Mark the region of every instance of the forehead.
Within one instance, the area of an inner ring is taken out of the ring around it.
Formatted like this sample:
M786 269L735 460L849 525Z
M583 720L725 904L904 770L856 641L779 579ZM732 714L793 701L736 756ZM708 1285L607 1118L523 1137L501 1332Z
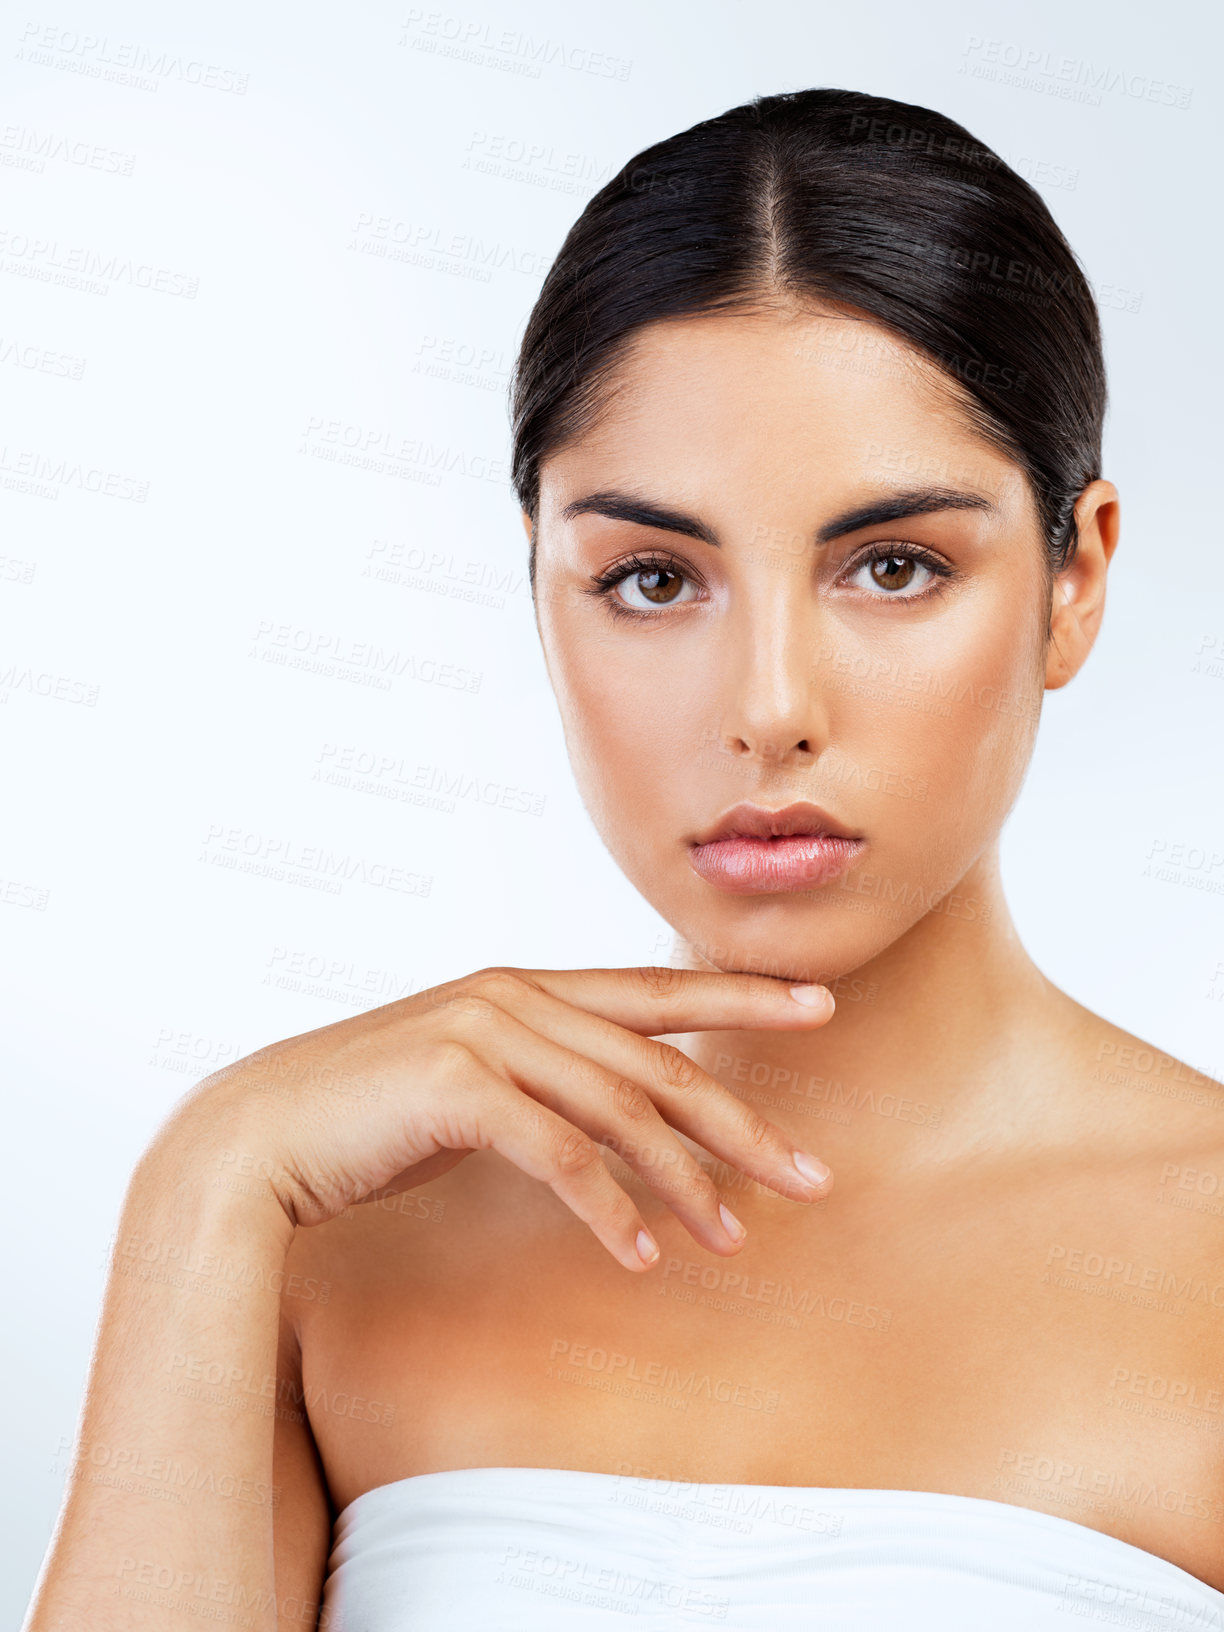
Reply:
M913 486L915 479L972 487L1001 504L1023 500L1023 472L973 428L962 389L922 353L865 316L810 306L708 314L653 323L638 331L606 386L599 415L589 429L542 463L541 516L557 511L586 484L616 480L668 490L705 504L748 502L776 512L792 494L807 507L865 487Z

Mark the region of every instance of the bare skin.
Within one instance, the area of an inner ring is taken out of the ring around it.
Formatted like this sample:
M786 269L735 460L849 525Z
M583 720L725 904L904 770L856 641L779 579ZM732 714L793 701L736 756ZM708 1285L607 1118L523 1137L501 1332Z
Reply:
M478 1151L494 1151L568 1207L604 1253L639 1279L660 1256L635 1202L604 1165L602 1146L618 1149L684 1225L688 1238L719 1255L737 1250L717 1186L681 1142L683 1133L776 1192L810 1204L828 1189L828 1170L658 1035L700 1027L810 1028L827 1023L834 1005L823 987L792 987L764 975L648 969L485 971L260 1051L202 1083L177 1107L136 1168L122 1212L66 1498L26 1624L30 1631L193 1626L204 1605L222 1605L254 1628L315 1623L327 1544L327 1508L314 1445L291 1389L302 1379L294 1321L303 1300L329 1304L331 1287L288 1260L295 1231L317 1232L358 1204L407 1196ZM353 1416L330 1397L320 1407ZM290 1392L285 1410L277 1372Z
M502 972L362 1016L264 1052L201 1085L141 1164L124 1219L130 1239L207 1240L284 1272L278 1351L274 1299L246 1298L208 1326L191 1296L113 1275L82 1439L216 1454L279 1490L279 1504L204 1503L208 1525L91 1479L83 1458L29 1628L196 1625L194 1616L121 1596L124 1559L161 1559L250 1583L274 1581L282 1608L252 1625L313 1624L334 1512L378 1484L453 1467L545 1466L693 1481L950 1491L1044 1511L1119 1536L1224 1589L1223 1230L1200 1176L1224 1176L1224 1089L1083 1009L1044 980L1015 936L998 881L997 834L1024 778L1043 691L1067 683L1091 651L1119 526L1116 489L1095 481L1079 499L1080 551L1051 582L1024 473L976 432L943 376L870 324L844 312L778 309L663 324L639 335L601 422L544 464L537 538L539 630L583 800L624 873L683 938L675 991L593 971ZM848 875L822 888L744 897L716 889L690 867L689 845L734 802L814 800L865 840ZM868 525L817 545L816 531L881 496L936 484L986 502ZM668 558L684 589L652 602L640 575L612 586L628 616L591 592L592 579L637 553ZM705 537L566 506L614 491L696 518ZM867 558L909 546L944 566L901 575L914 597L876 584ZM832 984L839 1006L795 1017L789 982ZM211 1360L237 1365L242 1381L211 1401L190 1391ZM794 1148L823 1157L836 1181L802 1192L789 1163ZM249 1407L275 1365L275 1417ZM642 1224L662 1249L652 1268L634 1255ZM719 1222L720 1196L748 1232L738 1245Z
M1041 976L1016 938L997 876L997 833L1028 765L1042 692L1071 680L1096 638L1118 526L1117 490L1098 481L1080 498L1080 548L1071 571L1047 583L1032 497L1013 465L973 434L940 379L877 329L839 316L777 313L663 325L641 340L603 424L544 465L537 543L539 627L579 786L606 844L640 891L682 932L681 962L832 981L841 994L835 1020L815 1034L701 1033L670 1038L747 1102L817 1148L837 1176L828 1200L805 1212L752 1186L737 1186L735 1210L749 1234L732 1267L691 1250L680 1229L643 1195L664 1261L641 1285L602 1265L547 1193L535 1194L497 1159L477 1155L427 1190L433 1213L370 1211L298 1239L294 1253L338 1288L335 1306L301 1309L296 1325L312 1382L393 1407L389 1428L311 1417L335 1503L405 1475L467 1466L546 1465L683 1480L933 1490L1016 1503L1097 1528L1171 1560L1224 1591L1224 1460L1220 1448L1224 1224L1192 1187L1200 1173L1224 1175L1224 1089L1083 1009ZM685 842L740 798L774 807L810 798L867 835L870 849L847 882L798 895L724 896L688 867ZM578 1346L779 1391L775 1411L690 1400L685 1408L599 1390L600 1369L563 1363ZM964 574L938 600L911 608L870 602L835 581L867 543L926 544ZM814 551L815 529L879 493L933 481L989 496L999 512L942 511L865 529ZM627 598L655 623L610 618L585 587L632 553L669 555L703 582L652 613L640 585ZM696 516L720 545L594 513L562 519L566 504L614 489ZM1169 1390L1199 1402L1182 1421L1159 1415Z
M810 1209L726 1182L748 1239L732 1263L707 1255L609 1158L640 1203L663 1251L659 1266L633 1281L602 1260L560 1205L494 1157L478 1154L420 1194L428 1207L357 1209L350 1220L300 1235L293 1251L302 1269L331 1281L329 1305L302 1304L295 1326L315 1407L310 1418L335 1505L409 1475L464 1467L545 1466L687 1481L940 1491L1015 1503L1099 1529L1169 1560L1224 1591L1224 1493L1220 1449L1221 1216L1201 1210L1187 1175L1224 1173L1224 1093L1199 1078L1108 1067L1135 1040L1051 995L1060 1026L1026 1062L1020 1037L1009 1046L998 1080L1027 1083L1032 1110L1003 1136L963 1117L956 1087L935 1068L877 1084L865 1073L847 1083L849 1111L793 1091L760 1094L768 1115L810 1140L814 1119L837 1179L827 1200ZM738 1402L691 1395L693 1374L739 1389ZM374 1423L352 1421L327 1404L377 1401ZM1166 1416L1172 1383L1196 1403ZM1212 1109L1165 1097L1172 1090L1210 1099ZM302 1561L287 1538L284 1570ZM600 1387L630 1378L621 1395Z

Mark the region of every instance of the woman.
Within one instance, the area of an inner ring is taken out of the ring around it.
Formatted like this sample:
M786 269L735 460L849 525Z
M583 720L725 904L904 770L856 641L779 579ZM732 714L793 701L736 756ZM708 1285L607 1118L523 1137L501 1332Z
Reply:
M685 969L487 970L268 1048L209 1078L189 1094L141 1160L125 1204L70 1488L28 1627L313 1626L355 1629L641 1627L1063 1627L1066 1616L1224 1627L1224 1461L1219 1448L1224 1282L1216 1220L1197 1209L1186 1175L1224 1171L1224 1090L1085 1010L1046 981L1018 944L999 885L997 838L1025 774L1044 691L1066 685L1091 651L1119 526L1117 490L1099 474L1105 386L1096 309L1078 265L1037 193L959 126L932 111L846 91L816 90L758 99L644 151L591 200L567 238L526 329L515 381L515 467L544 652L585 805L625 874L683 938Z

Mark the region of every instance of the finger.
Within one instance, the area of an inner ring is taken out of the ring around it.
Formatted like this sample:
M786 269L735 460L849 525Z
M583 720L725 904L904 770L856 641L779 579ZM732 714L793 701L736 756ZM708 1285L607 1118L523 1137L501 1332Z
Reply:
M657 1042L557 998L514 971L499 971L496 978L481 985L484 998L535 1034L562 1046L570 1063L577 1058L593 1062L605 1073L596 1092L598 1104L618 1092L618 1083L636 1084L646 1091L660 1125L676 1129L760 1183L792 1199L813 1200L827 1193L832 1179L827 1165L811 1153L801 1152L824 1177L814 1180L795 1164L796 1149L792 1138L672 1045ZM686 1165L680 1173L699 1220L712 1224L717 1215L717 1195L693 1186L693 1176ZM566 1092L576 1067L540 1056L540 1070L533 1082L561 1085ZM699 1174L706 1172L669 1130L668 1141L654 1158L674 1165L673 1151L683 1151ZM612 1130L620 1134L653 1139L658 1129L643 1118L640 1124ZM651 1180L623 1150L613 1147L650 1184ZM685 1224L692 1230L692 1212L676 1207ZM524 1043L518 1056L526 1064L531 1056ZM520 1085L534 1093L536 1088L525 1080ZM586 1122L587 1131L604 1133ZM727 1250L710 1242L712 1250Z
M606 1168L597 1141L546 1106L527 1095L465 1048L466 1060L455 1069L450 1079L460 1090L448 1121L454 1124L448 1135L472 1149L494 1149L531 1177L547 1184L625 1268L641 1272L658 1260L659 1249L635 1204Z
M641 1081L610 1070L590 1057L573 1051L534 1029L516 1014L498 1010L496 1026L486 1031L476 1046L479 1056L523 1091L616 1152L676 1214L701 1246L726 1255L740 1250L745 1232L729 1229L720 1212L720 1195L711 1178L666 1124Z
M834 1001L827 988L796 985L766 975L680 970L653 965L579 970L497 969L482 971L472 981L507 973L527 979L549 994L643 1036L654 1036L702 1030L812 1028L825 1023L834 1015ZM790 994L796 990L807 995L801 999ZM462 988L468 982L451 983Z

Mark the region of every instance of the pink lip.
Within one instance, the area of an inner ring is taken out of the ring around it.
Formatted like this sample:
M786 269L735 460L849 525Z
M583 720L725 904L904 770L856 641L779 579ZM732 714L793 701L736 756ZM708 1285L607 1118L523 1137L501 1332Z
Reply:
M847 871L864 846L864 840L823 833L803 833L790 836L770 837L734 836L690 847L689 860L695 872L709 883L727 892L742 894L767 894L818 888Z

